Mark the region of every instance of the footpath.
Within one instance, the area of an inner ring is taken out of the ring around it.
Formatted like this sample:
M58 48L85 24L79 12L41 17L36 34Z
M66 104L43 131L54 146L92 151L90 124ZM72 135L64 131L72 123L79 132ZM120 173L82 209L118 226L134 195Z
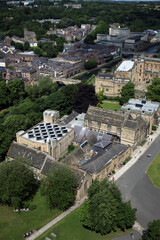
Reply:
M146 143L142 146L138 146L132 154L131 159L128 163L121 168L110 178L111 181L113 177L115 180L115 181L119 178L137 161L138 161L139 157L144 154L144 153L150 146L160 134L160 125L157 129L157 131L147 137L147 139ZM76 202L74 206L73 206L66 211L61 214L43 227L30 236L27 240L34 240L54 225L61 220L66 216L77 208L81 206L87 197L88 196L84 196L80 201ZM139 234L142 234L142 231L145 229L141 227L139 223L136 222L132 229L136 230ZM122 239L124 238L119 237L121 238L115 238L118 240ZM134 239L136 240L136 238Z

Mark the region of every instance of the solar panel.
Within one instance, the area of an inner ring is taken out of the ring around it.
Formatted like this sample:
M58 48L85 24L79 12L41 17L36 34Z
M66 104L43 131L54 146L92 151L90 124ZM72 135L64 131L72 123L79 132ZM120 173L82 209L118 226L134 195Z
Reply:
M56 136L58 137L62 137L62 134L60 133Z
M33 131L28 131L28 134L33 134Z
M46 135L42 137L45 139L48 138L48 135Z
M29 134L28 137L30 138L34 138L34 135L33 134Z
M46 127L47 126L51 125L51 123L46 123Z
M42 132L47 132L46 129L42 129L41 132L44 133Z
M53 132L54 131L48 133L51 135L56 134Z
M58 127L58 125L56 124L54 124L53 127Z
M36 140L42 140L42 138L38 136L37 135Z
M39 130L39 127L34 127L34 130Z
M61 127L62 130L67 128L65 127Z
M55 138L55 135L50 135L51 138Z
M64 133L67 133L68 131L69 130L65 129L61 131Z
M52 128L51 124L50 126L47 126L48 129Z
M45 129L45 126L40 126L40 129Z
M62 132L59 130L55 132L58 134Z

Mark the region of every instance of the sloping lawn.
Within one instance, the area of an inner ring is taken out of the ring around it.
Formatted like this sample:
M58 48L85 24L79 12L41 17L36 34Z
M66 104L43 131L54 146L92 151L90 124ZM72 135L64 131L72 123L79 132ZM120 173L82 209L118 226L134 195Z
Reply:
M122 106L117 103L116 105L116 103L104 102L103 101L102 106L103 108L107 109L114 110L118 111L121 107Z
M150 179L154 186L158 187L159 189L160 187L160 153L159 153L151 164L147 170L147 173Z
M53 239L53 237L49 234L53 233L57 235L56 239L59 240L109 240L114 237L124 234L125 233L121 231L113 232L107 235L102 236L102 235L93 231L86 229L81 225L80 220L80 216L79 218L80 212L80 208L78 208L63 219L50 229L40 236L41 237L36 238L36 240L44 240L46 236L47 237L51 239ZM130 232L132 230L127 230L127 232Z
M1 206L0 204L0 239L9 240L18 240L23 239L23 234L31 230L37 230L42 227L61 213L59 210L55 209L56 210L51 210L49 209L47 204L46 203L45 198L40 196L40 192L38 191L33 200L33 204L37 206L35 210L30 211L26 212L22 212L18 213L19 212L14 212L14 209L6 206Z

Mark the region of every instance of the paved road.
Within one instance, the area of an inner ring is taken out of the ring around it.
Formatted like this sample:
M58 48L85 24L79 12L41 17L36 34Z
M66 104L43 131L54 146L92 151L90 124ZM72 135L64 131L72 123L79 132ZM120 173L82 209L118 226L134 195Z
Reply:
M145 172L150 164L158 153L160 152L160 137L158 137L154 142L147 150L138 160L135 164L128 169L116 182L122 193L123 199L126 201L131 200L132 206L136 208L137 208L137 220L142 226L142 227L146 228L148 222L153 220L154 219L160 218L160 209L159 205L160 201L160 190L154 187ZM151 154L151 157L147 157L147 154Z
M132 233L133 233L131 237L131 233L130 233L123 235L123 236L112 239L110 240L130 240L135 239L133 240L138 240L142 237L141 236L138 232L134 231Z

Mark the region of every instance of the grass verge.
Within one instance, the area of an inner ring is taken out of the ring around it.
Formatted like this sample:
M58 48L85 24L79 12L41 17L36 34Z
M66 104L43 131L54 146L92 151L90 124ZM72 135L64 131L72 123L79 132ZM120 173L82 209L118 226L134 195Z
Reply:
M0 205L0 239L14 240L18 240L23 239L23 234L31 230L37 230L42 227L61 213L58 209L50 210L46 202L45 198L40 196L40 191L38 191L34 198L32 203L36 205L37 206L35 210L30 211L26 212L22 212L18 213L19 212L14 212L14 209L10 207Z
M62 220L43 234L37 238L35 239L38 240L43 240L46 238L44 237L52 238L50 234L53 233L57 235L56 239L59 240L80 240L84 239L89 240L110 240L110 239L124 234L125 233L117 229L117 232L111 232L110 234L102 236L102 235L93 231L91 231L83 227L80 222L80 208L78 208L67 216ZM125 232L129 232L132 230L128 230Z
M159 153L151 164L147 170L147 173L150 179L154 186L158 187L160 190L160 153Z
M121 108L121 105L114 103L107 102L103 102L102 105L103 108L117 111Z

